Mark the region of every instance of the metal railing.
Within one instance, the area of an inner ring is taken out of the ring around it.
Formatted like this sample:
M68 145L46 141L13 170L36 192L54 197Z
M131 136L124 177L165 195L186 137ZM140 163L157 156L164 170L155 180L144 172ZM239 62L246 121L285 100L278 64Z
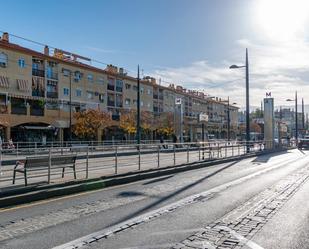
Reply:
M101 145L95 145L73 144L67 147L48 147L36 148L31 154L31 156L51 155L52 156L73 154L77 154L76 169L78 179L87 178L95 178L103 176L114 175L125 173L152 169L166 167L173 167L186 164L190 164L227 158L237 158L246 155L267 150L264 142L252 142L248 143L244 142L221 142L189 143L172 143L134 144L111 145L107 146ZM12 175L14 164L16 160L23 160L30 154L9 155L8 149L2 148L1 154L2 162L0 181L0 189L5 187L12 186ZM45 169L27 173L31 183L45 182L48 179L53 182L62 181L73 181L72 172L67 172L69 173L65 179L61 179L61 169L57 170L47 171ZM19 174L16 179L18 184L23 185L23 175Z

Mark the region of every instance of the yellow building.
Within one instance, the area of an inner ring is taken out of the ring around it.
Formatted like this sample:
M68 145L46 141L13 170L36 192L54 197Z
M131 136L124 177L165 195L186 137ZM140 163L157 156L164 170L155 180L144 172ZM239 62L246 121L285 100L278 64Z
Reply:
M69 139L70 112L70 105L73 114L89 108L98 108L111 113L114 120L119 120L120 111L136 109L137 104L137 78L127 75L124 69L110 65L103 69L89 65L91 59L55 48L52 53L47 45L41 53L10 42L8 33L4 33L0 40L0 135L6 140L11 138L15 141L43 142L47 140L56 140L61 141ZM218 100L210 100L201 93L186 90L181 87L172 85L167 87L161 85L153 78L148 76L141 79L141 110L157 114L164 112L170 112L175 113L175 99L180 96L183 100L185 121L191 128L184 133L190 134L191 139L196 138L200 125L197 119L199 113L209 114L210 122L222 124L222 118L226 121L226 103L222 103ZM231 123L237 125L237 117L231 116ZM98 131L98 139L102 139L102 131ZM117 126L110 130L117 133ZM223 116L220 120L215 118L219 115ZM113 134L116 139L122 135ZM236 106L230 108L237 112ZM71 119L73 125L75 119Z

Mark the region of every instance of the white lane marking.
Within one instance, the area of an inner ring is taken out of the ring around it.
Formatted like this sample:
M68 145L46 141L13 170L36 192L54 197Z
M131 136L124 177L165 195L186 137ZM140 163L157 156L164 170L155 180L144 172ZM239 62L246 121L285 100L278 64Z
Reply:
M197 198L220 192L228 188L239 184L257 176L265 173L289 163L285 162L284 164L279 163L260 171L251 174L229 182L223 184L201 193L192 195L175 202L154 210L130 219L113 226L109 227L103 229L85 236L79 238L61 245L51 248L54 249L66 249L79 248L88 244L87 241L93 241L101 239L112 234L121 230L121 227L128 227L127 224L134 223L140 224L141 222L146 220L148 221L156 217L161 216L161 214L167 213L178 208L183 206ZM304 160L308 157L304 157L296 162L299 163ZM290 161L296 161L294 159Z
M228 232L242 243L247 246L253 249L264 249L264 248L260 246L251 240L248 239L243 236L230 228L225 226L216 226L216 228L218 228Z
M150 245L138 246L132 247L118 248L121 249L159 249L164 248L162 249L169 248L173 247L178 244L176 243L166 243L162 244ZM193 245L196 247L194 248L205 249L215 249L215 247L208 242L206 241L199 241L195 242L191 242L190 244L191 246Z

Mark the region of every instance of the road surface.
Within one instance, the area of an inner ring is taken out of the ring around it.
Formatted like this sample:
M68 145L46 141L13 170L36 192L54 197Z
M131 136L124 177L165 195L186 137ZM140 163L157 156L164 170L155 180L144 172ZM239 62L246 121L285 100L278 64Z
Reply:
M309 248L309 230L308 226L309 208L307 201L309 197L309 151L292 150L287 152L275 153L194 170L141 181L125 185L38 202L1 210L0 215L0 247L5 249L84 248L90 249L99 248L143 249L148 248L247 248L258 249L265 248Z

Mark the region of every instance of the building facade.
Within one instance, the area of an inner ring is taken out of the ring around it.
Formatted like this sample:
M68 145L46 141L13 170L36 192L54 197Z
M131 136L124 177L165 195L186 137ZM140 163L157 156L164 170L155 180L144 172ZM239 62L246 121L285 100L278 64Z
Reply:
M59 141L68 140L70 123L74 126L74 120L70 119L70 108L73 114L90 108L103 110L111 113L113 120L118 121L122 112L126 110L137 110L137 78L127 75L124 69L110 65L103 69L89 65L91 59L58 49L53 49L52 53L47 45L41 53L37 51L11 43L9 35L5 32L0 40L0 135L6 140L11 138L15 141L42 142L55 140ZM141 110L150 112L155 116L167 111L174 114L174 122L176 133L181 132L177 124L177 115L175 105L176 98L182 98L183 118L183 132L186 138L191 141L199 139L201 135L201 124L198 119L200 113L207 114L209 119L206 125L208 133L220 138L226 137L227 129L227 112L230 112L231 131L236 134L238 120L237 115L238 107L229 105L218 98L213 99L200 92L188 90L174 85L164 86L158 83L155 78L147 76L140 80ZM109 135L117 139L117 134L121 132L117 126L110 129ZM99 129L97 137L101 141L103 132Z

